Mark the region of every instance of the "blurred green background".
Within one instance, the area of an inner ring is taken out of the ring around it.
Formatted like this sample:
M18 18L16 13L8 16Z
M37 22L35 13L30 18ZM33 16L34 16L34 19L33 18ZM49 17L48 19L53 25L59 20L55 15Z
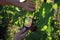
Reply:
M22 28L24 24L25 18L29 16L29 15L34 16L35 19L39 19L35 21L35 25L37 26L39 31L37 32L31 32L31 30L28 34L28 36L23 40L60 40L60 0L47 0L45 3L45 0L41 0L41 3L39 0L35 0L37 6L35 7L37 8L35 12L31 12L24 10L24 9L13 6L7 6L9 5L4 6L0 5L0 29L4 29L2 30L4 31L0 32L1 34L2 32L2 37L0 37L4 39L2 40L13 40L14 36L14 34L20 30L20 28Z

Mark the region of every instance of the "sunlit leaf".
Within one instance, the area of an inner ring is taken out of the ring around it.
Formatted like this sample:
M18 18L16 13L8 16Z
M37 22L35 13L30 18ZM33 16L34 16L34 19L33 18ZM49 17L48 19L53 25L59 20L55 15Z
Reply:
M44 19L45 15L45 8L43 8L42 12L42 16Z
M48 26L46 25L44 25L42 29L41 30L41 31L45 31L46 30Z
M58 5L56 4L54 4L53 7L56 11L58 7Z

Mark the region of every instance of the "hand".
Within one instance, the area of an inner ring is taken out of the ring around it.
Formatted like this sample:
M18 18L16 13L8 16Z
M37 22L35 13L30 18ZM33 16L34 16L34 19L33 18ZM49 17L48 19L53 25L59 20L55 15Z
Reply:
M26 36L27 32L28 33L28 29L26 32L26 28L23 29L19 32L15 34L14 39L15 40L23 40Z
M35 9L35 3L31 0L26 0L26 1L21 3L22 7L23 8L28 11L34 11Z
M20 8L21 7L28 11L34 11L35 9L35 3L31 0L27 0L24 2L20 2L20 0L0 0L0 5L12 5L16 6Z

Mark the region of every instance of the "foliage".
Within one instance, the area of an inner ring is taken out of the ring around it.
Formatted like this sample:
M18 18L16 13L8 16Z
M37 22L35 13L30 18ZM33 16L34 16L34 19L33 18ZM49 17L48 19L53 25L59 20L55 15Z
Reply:
M25 38L25 40L60 40L60 29L56 28L56 26L59 22L57 22L57 20L53 20L53 17L54 17L54 11L57 10L58 7L59 7L59 2L60 2L59 0L56 3L50 3L50 0L47 0L47 3L45 3L42 1L41 4L40 3L39 4L37 2L39 2L39 0L36 0L36 3L38 6L36 6L36 11L35 12L28 12L24 10L25 9L18 8L14 6L8 6L6 5L6 6L0 6L0 25L2 27L5 28L6 31L5 33L6 33L5 38L6 40L13 40L13 38L15 33L18 32L20 28L23 27L24 23L26 17L28 17L28 16L34 16L34 19L36 19L35 24L38 28L39 31L38 32L29 32L27 37ZM60 28L60 25L59 28ZM39 5L40 4L40 5Z

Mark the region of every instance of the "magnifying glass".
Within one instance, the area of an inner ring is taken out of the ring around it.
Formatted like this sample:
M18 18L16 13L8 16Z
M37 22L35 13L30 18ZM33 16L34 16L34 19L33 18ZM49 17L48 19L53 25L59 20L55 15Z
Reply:
M26 19L25 17L25 24L23 24L27 27L31 27L32 22L32 18L31 17L27 17Z

